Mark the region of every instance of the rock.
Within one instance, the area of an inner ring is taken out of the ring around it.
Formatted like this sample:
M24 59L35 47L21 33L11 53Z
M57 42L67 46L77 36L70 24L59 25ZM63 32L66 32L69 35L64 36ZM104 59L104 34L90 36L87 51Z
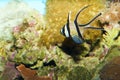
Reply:
M117 57L116 57L113 59L102 68L100 72L100 76L101 80L120 80L120 56L119 56Z

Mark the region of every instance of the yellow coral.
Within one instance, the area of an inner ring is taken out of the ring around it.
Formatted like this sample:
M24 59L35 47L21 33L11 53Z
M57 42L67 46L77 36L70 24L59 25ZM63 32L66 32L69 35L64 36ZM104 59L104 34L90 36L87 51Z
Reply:
M99 13L101 9L103 9L104 6L101 0L48 0L47 3L47 9L46 7L47 11L46 17L47 21L47 30L46 30L41 38L41 44L49 46L51 44L61 43L64 39L64 37L60 34L60 30L66 22L68 13L70 11L72 12L71 19L71 21L73 21L76 14L80 9L87 5L93 5L91 6L87 9L81 13L80 17L78 18L79 20L77 21L82 23L80 24L85 23L86 23L92 18Z
M120 38L119 38L116 40L113 39L117 36L120 29L120 28L114 28L110 29L106 29L107 33L107 35L102 36L104 37L103 42L105 44L110 48L112 45L120 45Z
M7 42L3 41L0 41L0 45L1 43L0 48L0 56L3 57L7 57L7 55L5 49Z

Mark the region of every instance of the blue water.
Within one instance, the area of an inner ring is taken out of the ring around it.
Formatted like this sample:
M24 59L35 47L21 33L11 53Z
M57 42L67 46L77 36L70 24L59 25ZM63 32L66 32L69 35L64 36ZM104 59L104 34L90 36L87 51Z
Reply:
M41 14L45 14L45 9L46 5L45 7L46 1L47 0L21 0L25 2L33 8L34 8L40 12ZM2 7L6 5L7 3L11 1L12 0L0 0L0 7Z

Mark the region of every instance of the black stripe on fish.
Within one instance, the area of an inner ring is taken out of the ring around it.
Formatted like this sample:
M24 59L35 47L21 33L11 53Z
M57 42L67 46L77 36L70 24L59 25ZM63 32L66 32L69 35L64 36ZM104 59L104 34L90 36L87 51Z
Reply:
M64 26L61 31L61 32L65 37L65 26Z
M71 36L70 31L70 27L69 23L67 23L66 28L68 32L69 38Z

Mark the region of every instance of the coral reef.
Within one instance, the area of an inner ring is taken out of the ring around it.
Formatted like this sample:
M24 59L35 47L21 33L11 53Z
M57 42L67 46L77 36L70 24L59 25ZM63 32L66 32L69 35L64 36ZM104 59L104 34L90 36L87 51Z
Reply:
M26 16L23 17L19 16L12 22L10 23L12 24L10 30L11 35L10 33L11 38L9 39L1 39L0 44L0 79L3 80L23 80L21 79L28 80L100 80L100 78L104 80L105 80L109 79L107 78L112 75L112 79L113 77L120 73L117 71L119 68L119 59L120 53L120 36L120 27L119 16L120 12L119 7L120 3L111 3L108 8L108 6L104 5L106 1L96 0L48 0L46 4L47 8L47 12L45 16L40 15L37 11L27 7L24 3L19 3L22 4L30 10L30 12L28 11ZM93 26L97 27L101 27L105 29L106 33L104 35L100 30L99 32L95 30L86 30L84 34L84 36L86 40L86 42L82 44L75 44L71 39L67 39L60 34L60 30L65 23L67 18L68 11L72 11L71 20L73 20L76 12L80 9L86 5L90 5L91 4L92 5L79 15L78 21L84 24L84 23L88 22L91 18L100 12L102 12L103 15L96 20L92 25ZM23 21L16 23L16 19L20 17L21 17ZM18 14L19 11L13 14L11 13L12 17L11 15L9 19L10 21L14 14ZM18 1L14 3L20 7L18 10L21 9L21 8L18 2ZM107 74L105 73L109 73L108 75L104 75L102 74ZM116 74L115 75L114 70L116 70ZM117 78L118 79L120 77L115 77L115 79ZM43 19L46 18L46 20Z

